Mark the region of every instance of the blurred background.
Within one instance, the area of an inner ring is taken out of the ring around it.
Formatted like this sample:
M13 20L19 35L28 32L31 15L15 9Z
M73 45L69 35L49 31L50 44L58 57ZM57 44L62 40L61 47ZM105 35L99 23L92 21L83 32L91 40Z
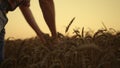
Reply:
M103 28L103 27L102 23L103 21L107 28L114 28L115 30L119 30L120 28L120 0L54 0L55 5L56 17L56 23L57 31L64 34L66 27L69 23L73 17L76 17L75 21L72 24L69 30L69 33L72 34L74 28L78 28L78 26L81 30L83 26L85 29L86 30L90 28L91 29L94 31L99 30L97 29ZM36 34L35 33L27 23L21 13L18 7L14 12L9 12L9 14L7 15L9 19L9 21L5 28L6 28L6 39L10 37L14 37L16 39L20 38L21 39L30 38L36 36ZM30 7L32 11L36 21L40 28L43 32L51 34L46 24L42 15L41 9L40 9L38 0L31 0L31 5Z

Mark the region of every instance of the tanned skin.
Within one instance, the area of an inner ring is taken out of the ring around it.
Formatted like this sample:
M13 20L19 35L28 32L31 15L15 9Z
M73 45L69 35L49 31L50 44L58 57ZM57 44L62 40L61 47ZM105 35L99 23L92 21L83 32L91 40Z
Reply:
M46 43L46 41L43 36L43 32L40 30L35 20L31 11L29 7L30 5L30 0L24 0L24 2L20 5L19 6L20 9L23 15L27 22L32 28L36 33L40 39L42 43ZM16 3L15 4L14 0L9 0L9 2L13 8L15 7ZM23 0L18 0L18 2L21 2Z
M51 32L53 38L56 38L57 36L56 28L55 19L55 9L53 0L39 0L39 3L42 10L43 16Z
M55 9L53 0L39 0L39 3L42 10L43 16L45 20L45 21L49 28L51 32L52 36L52 37L56 39L57 35L56 29L55 18ZM22 1L23 2L19 7L28 24L29 24L39 37L42 42L45 43L46 43L46 41L43 36L43 32L39 29L38 25L37 25L32 13L29 7L30 5L30 0L17 0L17 2L21 2ZM16 3L15 4L14 0L9 0L10 3L13 8L15 7Z

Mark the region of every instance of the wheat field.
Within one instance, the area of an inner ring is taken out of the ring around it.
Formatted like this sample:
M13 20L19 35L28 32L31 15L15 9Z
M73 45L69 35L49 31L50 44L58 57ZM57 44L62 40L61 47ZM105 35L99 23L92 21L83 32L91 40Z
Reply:
M18 39L15 40L11 38L9 38L4 42L6 42L5 47L5 58L4 62L0 65L1 68L120 68L120 32L119 32L112 30L99 30L93 34L90 33L90 31L86 32L86 33L82 30L80 35L80 31L78 30L74 30L74 35L70 37L68 36L64 36L63 34L59 33L58 34L59 43L53 44L54 41L52 39L49 35L45 35L45 40L46 38L47 42L46 44L42 44L37 37L33 38L25 39L24 40Z

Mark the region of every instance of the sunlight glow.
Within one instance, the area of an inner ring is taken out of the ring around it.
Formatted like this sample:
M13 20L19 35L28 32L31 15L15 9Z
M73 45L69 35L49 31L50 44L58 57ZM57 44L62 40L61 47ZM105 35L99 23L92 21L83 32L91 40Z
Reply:
M98 30L98 29L103 27L102 22L109 28L113 28L117 30L119 30L120 28L120 24L119 26L120 20L120 0L54 0L55 4L56 16L56 24L58 32L60 32L64 34L64 32L71 19L74 17L76 17L75 21L74 22L71 26L69 31L72 32L73 28L79 27L81 30L83 26L85 29L90 28L94 30ZM34 32L27 23L23 17L18 7L14 12L11 12L7 15L9 19L8 25L7 23L6 28L6 38L10 37L21 38L29 38L37 35ZM39 6L38 0L31 0L31 7L30 7L37 22L37 23L42 31L50 34L50 32L43 18L41 10Z

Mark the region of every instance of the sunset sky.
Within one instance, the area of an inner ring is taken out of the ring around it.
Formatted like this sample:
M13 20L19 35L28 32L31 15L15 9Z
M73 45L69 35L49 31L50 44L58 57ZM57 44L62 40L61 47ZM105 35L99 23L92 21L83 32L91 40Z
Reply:
M74 28L78 28L78 26L81 30L83 26L86 29L84 30L88 30L88 28L90 28L95 31L103 27L102 22L109 28L113 28L117 30L120 30L120 0L54 0L55 5L56 17L56 23L57 31L60 32L64 34L65 29L68 24L73 17L77 17L76 18L74 22L71 26L69 32L73 33L72 32L72 31ZM18 7L14 12L9 12L7 16L8 16L9 20L9 21L5 28L6 28L6 38L10 37L14 37L16 39L20 38L25 39L23 38L28 38L36 36L36 34L35 33L27 23L23 17ZM42 31L46 33L50 33L46 24L43 18L41 10L39 6L38 0L31 0L31 7L30 7L37 22L37 23Z

